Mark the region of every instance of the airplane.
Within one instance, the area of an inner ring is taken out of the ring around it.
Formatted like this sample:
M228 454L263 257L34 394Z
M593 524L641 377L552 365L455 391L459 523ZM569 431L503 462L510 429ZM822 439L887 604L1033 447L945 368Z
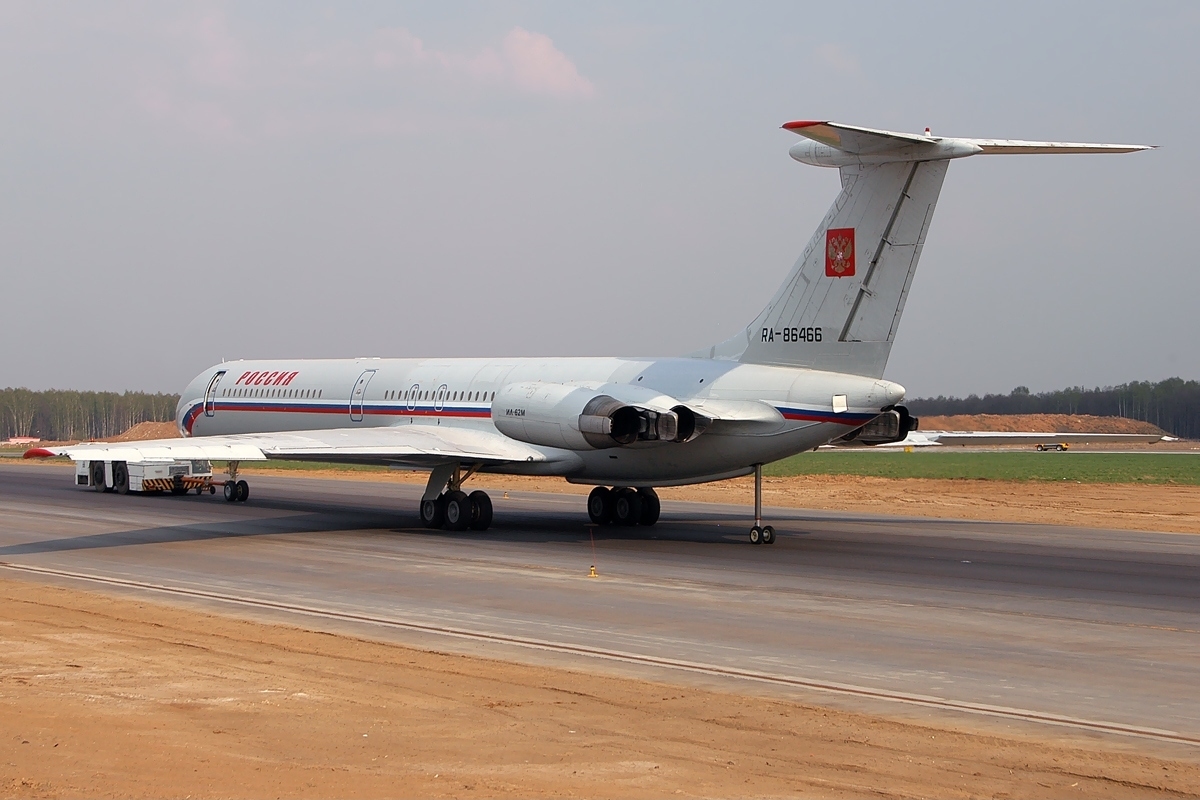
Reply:
M873 129L826 121L793 121L781 127L800 137L788 154L801 163L840 170L841 190L782 285L759 315L732 338L688 355L669 358L620 357L471 359L428 358L276 359L222 362L198 374L181 394L175 421L186 439L32 448L26 457L64 456L101 465L96 489L128 491L128 462L209 458L230 463L225 499L246 501L250 487L238 477L239 463L272 459L386 465L430 472L418 509L423 525L457 531L488 529L494 513L487 493L462 489L478 473L554 476L594 487L585 506L593 524L654 525L661 508L654 487L685 485L754 474L754 521L747 536L754 544L772 544L776 531L762 519L762 465L827 444L852 432L874 443L902 442L917 425L903 405L904 387L882 377L950 160L980 155L1130 153L1151 146L940 137Z
M968 447L1035 446L1039 450L1053 449L1064 450L1075 444L1130 445L1178 441L1177 437L1154 434L1131 434L1117 433L973 431L911 430L903 440L875 443L858 441L856 430L844 438L820 447L825 448L866 448L874 450L889 450L899 448L955 446Z

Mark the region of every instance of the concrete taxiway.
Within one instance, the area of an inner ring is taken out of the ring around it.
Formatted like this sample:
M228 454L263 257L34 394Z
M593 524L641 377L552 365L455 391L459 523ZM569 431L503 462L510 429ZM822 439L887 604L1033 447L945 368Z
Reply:
M433 646L523 649L526 658L554 658L586 669L600 662L710 676L749 678L760 686L1054 723L1162 739L1190 748L1200 739L1200 536L779 510L767 514L780 534L775 546L749 545L747 509L665 501L662 521L652 529L599 528L590 536L581 496L493 493L497 520L489 532L453 534L418 527L415 486L293 478L253 477L251 501L232 505L216 497L120 496L75 489L67 468L0 465L0 559L11 574L107 585L113 590L173 595L182 601L231 607ZM585 578L594 563L601 578Z

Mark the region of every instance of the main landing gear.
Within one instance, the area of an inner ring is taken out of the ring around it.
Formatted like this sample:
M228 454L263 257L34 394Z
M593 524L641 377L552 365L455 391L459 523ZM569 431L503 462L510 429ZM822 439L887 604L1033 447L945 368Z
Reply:
M762 526L762 465L758 463L755 467L754 508L755 522L749 533L749 539L752 544L773 544L776 538L775 529L771 525Z
M596 487L589 495L587 505L588 513L592 522L599 525L612 524L627 526L639 525L652 526L658 521L660 513L660 501L655 491L651 488L616 487L611 489L604 487Z
M493 518L493 505L487 492L479 490L466 494L461 488L463 482L477 470L478 466L471 468L464 475L458 464L435 468L432 472L420 505L421 522L428 528L442 528L453 531L475 530L480 531L488 530Z
M241 480L237 478L239 462L235 461L230 461L228 465L229 478L223 483L224 497L227 502L243 502L247 500L249 496L249 488L248 484L245 480ZM198 488L197 493L201 492Z

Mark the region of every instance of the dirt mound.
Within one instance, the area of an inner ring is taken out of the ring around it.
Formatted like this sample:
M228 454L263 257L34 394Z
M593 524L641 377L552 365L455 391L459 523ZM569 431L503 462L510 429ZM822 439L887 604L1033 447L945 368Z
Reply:
M1017 432L1155 434L1166 435L1165 431L1149 423L1120 417L1060 414L982 415L920 416L920 430L962 431Z
M110 442L125 442L172 438L180 438L179 433L174 422L143 422L135 425L119 435L104 440Z

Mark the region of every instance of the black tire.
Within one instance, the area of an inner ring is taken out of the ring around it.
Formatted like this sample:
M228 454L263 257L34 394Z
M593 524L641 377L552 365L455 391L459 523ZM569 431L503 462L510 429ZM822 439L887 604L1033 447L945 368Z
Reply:
M621 488L614 491L613 504L613 518L615 523L624 526L633 526L639 523L642 513L643 502L641 497L636 490L629 488Z
M489 495L485 491L478 490L471 493L468 498L471 502L472 514L470 526L473 530L485 531L490 527L493 517L493 506Z
M91 476L94 491L101 492L107 491L105 476L105 466L104 462L97 461L93 461L90 466Z
M186 494L188 490L183 484L182 478L176 475L171 488L171 494L177 496Z
M119 494L124 495L129 492L129 479L128 468L125 462L113 462L113 489Z
M763 539L763 532L761 528L755 526L751 528L749 535L749 539L752 544L758 545L762 543Z
M249 499L250 490L247 482L243 480L239 480L236 482L237 496L237 501L244 502Z
M646 487L638 489L638 493L641 498L642 504L641 514L639 524L645 526L652 526L657 523L660 515L661 507L659 497L653 488Z
M443 504L446 529L453 531L464 531L469 528L472 520L472 505L470 499L463 491L451 491L446 494Z
M422 522L425 527L433 529L441 528L445 521L443 495L429 500L423 500L420 505L420 514Z
M774 544L776 537L775 529L769 525L762 528L762 543L766 545Z
M587 508L590 520L596 525L606 525L612 521L612 491L603 486L594 488L588 497Z
M231 481L225 481L223 491L225 500L229 502L233 502L237 500L238 494L236 483Z

